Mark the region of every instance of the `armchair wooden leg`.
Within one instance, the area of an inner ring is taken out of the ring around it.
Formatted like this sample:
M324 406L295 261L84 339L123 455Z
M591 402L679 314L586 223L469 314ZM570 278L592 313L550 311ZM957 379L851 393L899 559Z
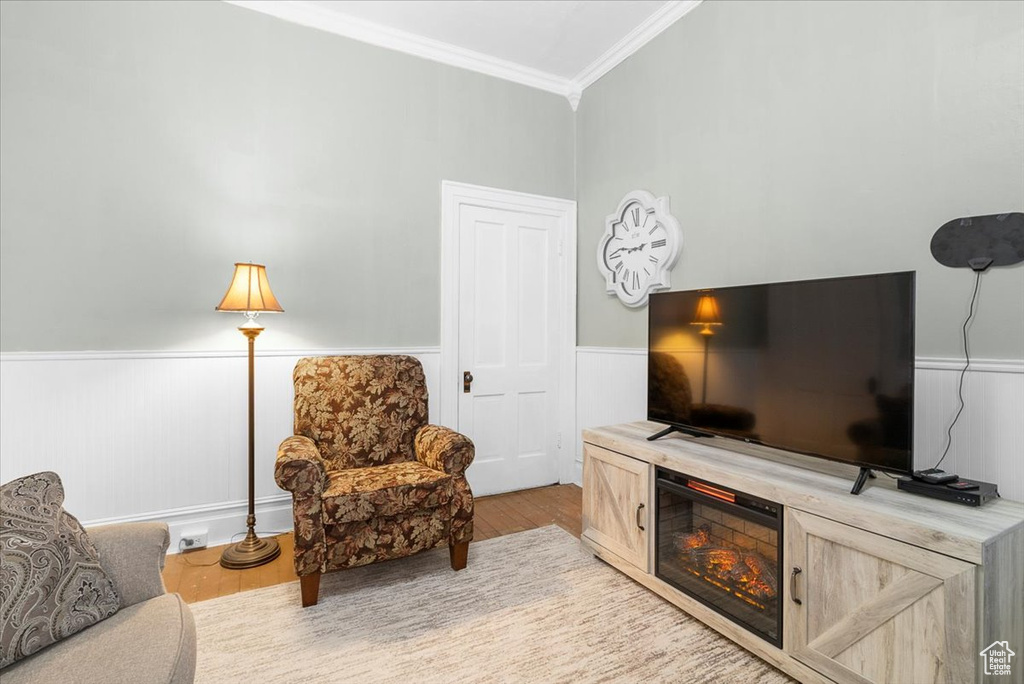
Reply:
M469 540L461 543L449 545L451 566L453 570L457 571L465 568L467 564Z
M321 573L315 573L313 574L300 576L302 608L317 605L318 599L319 588Z

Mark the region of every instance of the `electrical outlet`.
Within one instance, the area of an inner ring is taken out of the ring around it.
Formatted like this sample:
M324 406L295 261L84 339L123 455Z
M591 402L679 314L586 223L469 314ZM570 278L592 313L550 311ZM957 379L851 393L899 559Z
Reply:
M207 547L208 534L206 530L201 530L197 531L182 532L180 542L180 549L184 551L189 550L194 550Z

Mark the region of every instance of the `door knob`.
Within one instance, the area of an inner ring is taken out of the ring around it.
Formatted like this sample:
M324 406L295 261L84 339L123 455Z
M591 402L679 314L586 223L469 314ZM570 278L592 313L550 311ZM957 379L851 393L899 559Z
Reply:
M464 393L469 393L471 390L471 385L474 378L470 371L464 371L463 378L463 389Z

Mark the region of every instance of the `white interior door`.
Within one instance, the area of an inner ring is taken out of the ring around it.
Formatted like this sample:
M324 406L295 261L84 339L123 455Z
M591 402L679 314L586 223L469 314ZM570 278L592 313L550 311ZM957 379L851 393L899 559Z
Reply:
M460 377L469 372L473 379L458 396L458 429L475 441L476 457L466 474L475 495L517 490L558 482L559 424L562 336L559 295L561 221L551 214L461 204L458 214L459 252L458 354Z

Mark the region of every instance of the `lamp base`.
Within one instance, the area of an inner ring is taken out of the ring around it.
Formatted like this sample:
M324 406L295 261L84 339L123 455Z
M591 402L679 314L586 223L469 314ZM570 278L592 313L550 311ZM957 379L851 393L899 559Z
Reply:
M251 529L243 541L229 545L223 552L219 564L226 569L246 569L260 566L270 562L280 555L280 548L276 539L259 539Z

